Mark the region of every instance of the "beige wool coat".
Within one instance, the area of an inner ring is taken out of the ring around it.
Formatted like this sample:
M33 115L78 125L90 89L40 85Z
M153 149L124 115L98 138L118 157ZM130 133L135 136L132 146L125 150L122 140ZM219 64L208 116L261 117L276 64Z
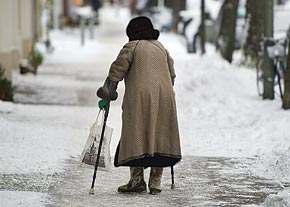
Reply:
M180 161L181 157L180 141L177 117L175 98L173 87L174 80L176 76L173 65L173 61L168 52L158 40L134 40L124 45L115 61L111 65L108 78L117 82L125 79L125 92L122 105L122 129L120 141L116 151L114 164L117 166L140 166L149 167L154 166L162 167L171 166Z

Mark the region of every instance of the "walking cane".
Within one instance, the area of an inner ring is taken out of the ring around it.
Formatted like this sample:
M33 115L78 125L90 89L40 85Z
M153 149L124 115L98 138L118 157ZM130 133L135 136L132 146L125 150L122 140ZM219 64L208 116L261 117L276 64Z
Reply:
M172 180L171 189L175 189L174 178L174 170L172 165L171 167L171 178Z
M96 176L97 171L99 163L100 156L102 145L103 140L106 126L106 124L109 112L110 105L110 101L104 102L102 99L99 103L99 107L102 109L105 109L105 112L103 125L101 134L100 141L98 149L97 159L96 160L94 172L93 176L93 180L91 186L91 188L89 194L94 194L94 187Z

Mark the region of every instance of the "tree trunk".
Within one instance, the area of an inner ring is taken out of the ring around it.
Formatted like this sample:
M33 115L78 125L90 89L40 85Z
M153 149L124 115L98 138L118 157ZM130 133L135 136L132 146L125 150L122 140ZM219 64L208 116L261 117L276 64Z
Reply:
M199 30L200 35L200 39L201 53L202 55L205 54L206 51L205 50L206 35L205 26L205 0L201 0L201 21Z
M179 13L180 11L185 9L185 0L173 0L165 3L171 3L172 13L173 13L172 16L172 30L173 32L177 32L178 23L180 19Z
M256 61L257 57L257 51L260 47L259 43L264 35L264 10L265 12L264 5L264 0L247 0L246 8L247 10L247 15L246 19L248 30L245 44L243 48L243 52L246 59L250 59L250 61Z
M284 0L277 0L277 4L280 5L284 4Z
M274 69L273 61L270 60L269 55L267 50L264 50L264 54L263 75L263 89L264 87L263 95L263 99L268 99L272 100L275 98L274 87L274 82L272 81L266 81L269 80L274 80L275 75L274 72L273 67ZM264 36L267 37L273 37L273 14L274 0L266 0L268 1L263 1L264 5ZM263 47L266 48L266 46Z
M286 73L284 81L285 85L285 89L284 93L283 102L282 108L286 109L290 109L290 52L288 51L287 65L286 69ZM289 44L288 48L290 48L290 42L289 40Z
M130 13L132 17L136 14L136 10L137 0L131 0L129 6Z
M235 32L236 24L237 10L239 2L239 0L225 0L222 7L222 17L220 30L217 42L218 46L217 49L220 50L222 57L231 63L232 61L232 57L234 49L235 39Z

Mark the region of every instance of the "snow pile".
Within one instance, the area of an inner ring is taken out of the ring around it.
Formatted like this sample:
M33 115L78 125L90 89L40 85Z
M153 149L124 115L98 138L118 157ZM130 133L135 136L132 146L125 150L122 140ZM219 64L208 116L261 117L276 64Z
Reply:
M91 18L93 15L93 11L91 6L86 6L82 7L77 7L75 8L75 12L80 16L84 18Z
M73 156L78 156L87 138L90 124L93 123L94 115L97 114L97 109L93 108L70 107L54 106L42 106L15 104L4 102L0 102L0 134L1 142L0 149L1 153L0 162L0 173L10 174L17 173L35 173L50 174L61 171L63 166L62 161Z
M289 148L285 151L274 151L270 154L266 154L262 155L259 157L251 170L255 175L257 175L271 179L273 179L277 180L281 182L290 182L290 176L289 178L290 172L290 145Z
M0 107L0 113L7 114L14 112L15 112L16 108L15 104L14 104L11 102L5 102L0 100L0 106L5 104L5 107ZM0 116L0 119L1 120L4 120L2 119L1 118Z
M270 154L265 154L258 159L254 164L252 169L250 169L250 173L252 173L258 176L276 180L282 188L284 182L290 182L290 146L285 152L278 151L274 151ZM290 207L290 192L288 189L283 191L277 193L279 194L272 194L267 197L261 207ZM257 207L255 206L243 206L246 207Z
M270 153L264 153L258 156L258 158L249 169L247 169L248 173L257 176L275 180L281 187L288 190L280 191L277 195L273 194L267 197L262 206L263 207L290 207L290 190L283 185L290 182L290 146L286 151L278 150L274 150ZM256 207L254 206L246 206L249 207Z
M184 56L172 54L175 56L177 78L175 88L181 138L184 155L215 156L238 157L253 157L265 153L269 153L274 149L285 151L288 148L290 140L287 130L290 119L289 112L281 110L281 101L277 99L273 101L263 101L257 95L255 83L255 71L244 68L239 68L224 61L217 55L207 55L203 57L184 55Z
M289 191L281 191L283 192L279 192L276 196L275 194L269 195L266 199L264 203L264 207L289 207L290 205L290 195Z
M219 12L222 5L223 4L219 1L211 0L205 2L205 6L206 10L210 13L212 18L215 19L217 18ZM200 12L200 10L201 6L200 1L186 1L186 5L187 9L188 10L192 12Z
M259 206L255 205L244 205L241 207L290 207L290 195L289 191L290 190L286 191L287 190L279 192L276 194L272 194L268 196L263 204Z

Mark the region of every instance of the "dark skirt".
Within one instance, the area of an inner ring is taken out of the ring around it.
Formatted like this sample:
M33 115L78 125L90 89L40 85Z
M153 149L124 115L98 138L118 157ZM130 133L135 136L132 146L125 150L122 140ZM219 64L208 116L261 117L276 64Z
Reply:
M123 161L120 163L118 163L119 148L119 144L116 150L114 161L114 166L116 167L125 166L144 167L166 167L173 166L178 162L181 160L181 155L174 155L157 153L151 154L145 154L135 157L133 157L128 160Z

